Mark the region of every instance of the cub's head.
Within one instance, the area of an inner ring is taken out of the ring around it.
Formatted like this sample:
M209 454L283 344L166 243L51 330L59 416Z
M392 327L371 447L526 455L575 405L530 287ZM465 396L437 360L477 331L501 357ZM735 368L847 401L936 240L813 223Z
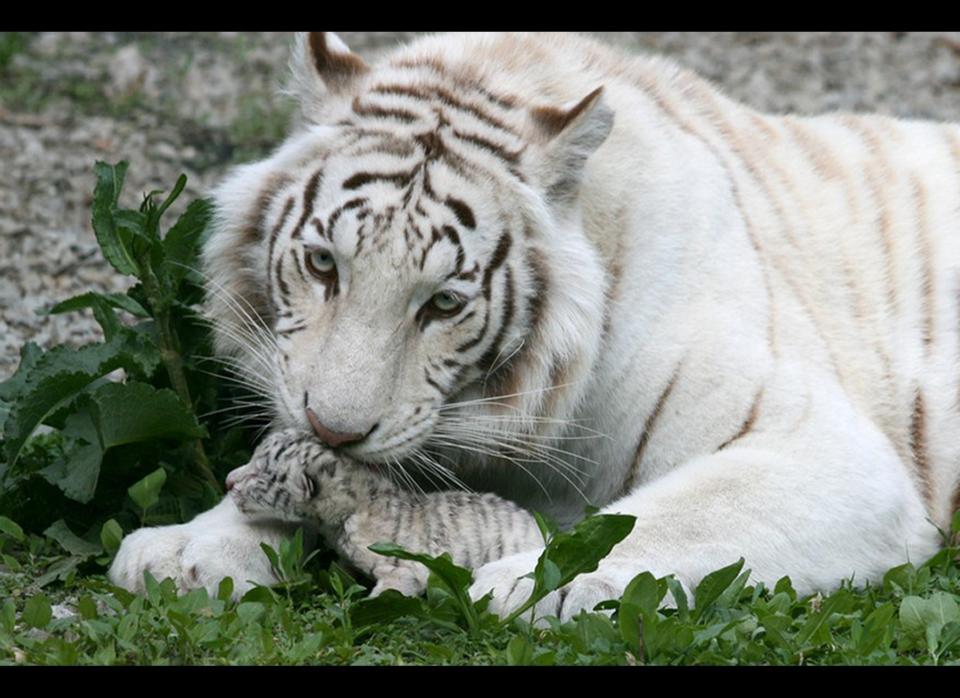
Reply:
M316 519L318 506L314 504L317 498L329 494L325 489L331 486L342 468L357 467L352 463L342 463L340 459L312 438L304 438L295 430L281 430L269 434L260 442L249 463L230 472L226 480L228 490L239 510L250 517L279 518L293 522Z
M577 203L585 162L607 137L614 119L598 88L578 101L559 106L531 103L470 68L468 57L448 65L431 50L414 46L372 69L331 34L298 36L291 67L304 118L295 132L265 161L238 167L215 192L216 226L204 252L211 313L219 352L232 356L250 386L270 402L279 425L315 433L321 440L362 461L387 463L414 456L429 441L441 448L488 430L522 429L548 422L531 418L560 414L577 402L578 371L589 371L599 343L604 288L597 254L582 234Z

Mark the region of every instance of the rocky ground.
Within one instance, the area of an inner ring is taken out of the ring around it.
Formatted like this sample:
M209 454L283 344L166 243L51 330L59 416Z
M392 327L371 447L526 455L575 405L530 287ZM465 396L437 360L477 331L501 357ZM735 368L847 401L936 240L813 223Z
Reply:
M284 79L289 34L197 33L62 33L28 34L0 33L0 381L15 370L19 347L29 339L44 345L89 341L98 331L92 318L76 315L41 317L35 311L86 289L118 290L127 283L101 260L89 223L94 161L131 162L125 198L132 206L143 192L168 188L182 171L190 177L185 200L205 193L230 165L258 157L282 138L293 105L277 91ZM960 120L960 33L792 34L761 33L687 34L606 33L599 37L628 51L666 54L714 81L730 95L765 111L813 113L834 109L873 110L900 116ZM345 41L368 60L414 34L343 33Z

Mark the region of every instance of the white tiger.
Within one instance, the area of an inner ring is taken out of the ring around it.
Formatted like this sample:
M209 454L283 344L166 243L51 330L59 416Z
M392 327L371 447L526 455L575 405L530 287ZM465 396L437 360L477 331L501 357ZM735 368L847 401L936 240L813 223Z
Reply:
M588 504L637 517L636 526L597 569L544 600L536 611L566 617L620 593L637 572L674 573L691 589L708 572L744 556L756 582L790 575L798 592L832 589L845 579L875 580L892 565L933 555L958 501L960 352L960 127L840 113L808 118L768 116L731 101L699 78L659 59L625 56L585 38L569 35L452 35L421 38L370 68L333 35L311 34L297 38L292 65L304 123L270 158L237 168L216 191L218 223L205 252L219 350L237 357L270 398L281 426L310 430L354 458L461 480L481 491L494 491L570 525ZM239 580L271 580L258 544L284 531L247 523L228 499L186 525L137 531L125 540L110 572L114 581L134 588L145 567L169 572L188 585L213 585L225 573ZM527 598L539 549L502 558L478 569L472 594L494 593L491 609L505 614ZM268 329L253 330L254 308Z

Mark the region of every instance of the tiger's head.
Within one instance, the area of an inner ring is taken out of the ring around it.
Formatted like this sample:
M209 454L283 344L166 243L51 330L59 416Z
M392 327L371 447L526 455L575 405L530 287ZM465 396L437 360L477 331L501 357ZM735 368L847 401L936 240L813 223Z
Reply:
M236 168L215 191L216 221L203 255L217 349L232 360L251 387L269 401L279 425L315 432L323 441L362 461L387 463L418 456L426 443L442 448L489 431L540 430L573 408L599 348L605 278L595 251L581 233L578 193L588 157L606 140L614 120L599 88L566 106L530 104L521 96L503 92L470 66L469 57L447 64L427 48L412 48L371 69L332 34L298 35L292 59L293 84L303 112L295 132L266 160Z

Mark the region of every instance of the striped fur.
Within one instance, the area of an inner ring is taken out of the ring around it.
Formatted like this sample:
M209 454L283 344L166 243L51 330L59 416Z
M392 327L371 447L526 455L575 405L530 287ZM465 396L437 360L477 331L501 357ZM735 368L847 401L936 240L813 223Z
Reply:
M319 522L327 542L356 568L376 579L375 595L391 587L411 596L425 591L429 571L421 564L377 555L368 549L375 543L394 542L411 551L434 555L449 553L454 563L472 569L510 554L538 548L544 540L532 515L515 504L492 494L476 494L457 491L433 492L421 497L400 487L370 467L340 456L296 430L274 431L260 443L249 464L230 473L231 494L239 510L250 517L280 518L296 522Z
M371 435L346 449L349 456L394 467L416 467L429 457L475 488L498 492L569 525L588 503L637 516L635 530L599 568L543 607L567 615L596 601L597 590L622 589L637 572L675 573L686 585L743 555L759 581L791 574L797 590L829 589L845 578L876 579L887 567L933 553L960 497L960 236L960 127L863 115L770 116L733 102L696 76L656 58L626 56L574 35L460 35L425 37L368 66L334 38L297 41L293 80L302 105L302 125L269 159L239 168L217 189L218 222L204 253L219 349L266 374L279 423L304 430L308 405L334 430ZM493 589L496 611L518 605L535 552L515 555L478 569L476 594ZM316 248L336 250L338 278L313 278L296 263ZM264 318L266 339L251 348L236 316L237 297ZM440 290L464 300L456 315L426 317L424 305ZM317 61L318 45L335 54ZM316 67L339 65L328 77Z

